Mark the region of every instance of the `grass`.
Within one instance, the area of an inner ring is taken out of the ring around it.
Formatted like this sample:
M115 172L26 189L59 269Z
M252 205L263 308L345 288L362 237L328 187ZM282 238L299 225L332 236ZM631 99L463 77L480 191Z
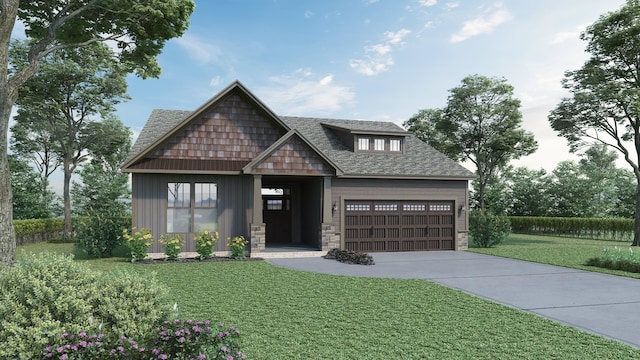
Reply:
M486 254L530 261L584 270L604 273L635 278L640 278L640 273L633 273L617 270L613 270L592 266L585 265L587 259L601 255L604 248L612 248L616 246L624 251L628 251L630 243L626 242L599 240L594 240L560 237L516 234L512 234L501 244L492 248L470 248L469 251Z
M266 262L221 262L143 265L133 265L121 257L89 260L80 256L76 258L101 271L125 267L144 276L156 276L168 288L171 300L178 303L182 318L209 319L239 328L242 332L243 351L252 359L517 359L582 359L587 358L640 359L640 350L615 341L581 331L535 315L497 304L423 280L382 279L336 276L295 271L273 266ZM73 249L71 244L44 244L23 245L22 251L70 253ZM529 245L540 240L531 239Z

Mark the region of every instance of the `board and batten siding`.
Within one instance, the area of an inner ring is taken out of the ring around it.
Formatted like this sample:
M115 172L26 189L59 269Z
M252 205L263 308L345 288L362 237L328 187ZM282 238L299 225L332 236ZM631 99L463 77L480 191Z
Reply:
M344 218L344 200L441 200L454 201L455 226L454 233L464 232L468 231L468 180L435 180L401 179L374 179L352 178L333 178L332 183L332 204L336 204L337 211L333 213L333 221L337 232L341 233L342 243L344 242L342 227L342 222ZM465 207L465 211L459 211L461 206Z
M252 217L253 191L253 180L251 176L196 175L166 174L147 174L133 173L132 178L132 225L137 229L150 228L155 240L166 233L167 185L170 182L205 182L216 183L218 196L217 208L219 239L214 251L227 251L226 238L241 235L250 241L250 222ZM185 241L184 252L195 252L195 246L191 234L182 233L181 235ZM149 253L163 253L161 245L157 241L150 248Z

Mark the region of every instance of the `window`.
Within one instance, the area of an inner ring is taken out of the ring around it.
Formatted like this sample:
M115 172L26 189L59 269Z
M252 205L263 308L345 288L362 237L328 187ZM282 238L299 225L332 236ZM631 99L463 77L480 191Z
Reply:
M370 211L370 205L368 204L347 204L346 207L346 211Z
M283 210L283 200L281 199L268 199L267 202L267 210Z
M390 139L390 151L394 152L398 152L401 151L401 141L398 139Z
M369 138L365 137L358 137L358 150L369 150Z
M217 184L213 183L168 183L167 228L167 233L186 232L195 232L203 230L213 231L217 231Z
M385 139L380 139L376 138L375 140L374 138L374 147L375 151L384 151L385 147Z

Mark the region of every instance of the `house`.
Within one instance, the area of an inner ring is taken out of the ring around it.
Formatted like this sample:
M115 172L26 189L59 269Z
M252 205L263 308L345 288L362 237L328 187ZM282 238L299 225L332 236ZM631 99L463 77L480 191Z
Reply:
M241 235L249 240L251 255L259 254L269 245L303 245L321 250L340 248L366 252L428 250L461 250L467 248L468 208L468 183L475 175L393 123L368 121L308 118L278 116L237 80L194 111L154 110L140 134L121 170L132 174L132 221L135 228L150 228L155 237L165 234L181 234L186 241L184 251L194 251L193 236L200 230L219 231L220 239L215 251L228 251L224 238ZM163 252L158 244L153 244L150 253Z

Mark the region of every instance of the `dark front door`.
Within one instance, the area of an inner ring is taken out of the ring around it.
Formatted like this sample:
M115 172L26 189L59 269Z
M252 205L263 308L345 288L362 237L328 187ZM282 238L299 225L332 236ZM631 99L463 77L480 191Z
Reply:
M263 218L266 225L266 242L269 244L292 244L292 224L291 201L291 196L268 195L270 196L263 196Z

